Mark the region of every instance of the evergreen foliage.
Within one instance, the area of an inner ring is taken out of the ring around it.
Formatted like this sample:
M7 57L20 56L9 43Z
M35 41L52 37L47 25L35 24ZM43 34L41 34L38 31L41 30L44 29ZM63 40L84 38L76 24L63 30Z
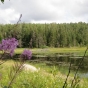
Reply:
M54 23L48 24L44 23L46 24L39 24L23 23L17 25L19 26L15 27L15 24L5 24L7 25L0 24L0 42L4 37L4 39L8 37L8 38L10 37L14 37L18 39L19 41L19 47L23 47L38 48L43 48L48 46L49 47L67 47L82 46L86 46L88 43L88 23L78 22L80 23L66 23L58 24Z

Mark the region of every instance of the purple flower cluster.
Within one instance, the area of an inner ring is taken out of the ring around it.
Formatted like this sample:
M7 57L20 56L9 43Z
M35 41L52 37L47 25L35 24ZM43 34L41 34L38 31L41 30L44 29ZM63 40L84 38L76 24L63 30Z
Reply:
M21 55L22 58L25 59L30 59L32 55L32 52L29 50L25 49Z
M0 50L4 52L5 53L10 53L11 57L14 53L14 51L17 47L18 43L17 39L13 38L9 38L11 39L3 39L0 45Z

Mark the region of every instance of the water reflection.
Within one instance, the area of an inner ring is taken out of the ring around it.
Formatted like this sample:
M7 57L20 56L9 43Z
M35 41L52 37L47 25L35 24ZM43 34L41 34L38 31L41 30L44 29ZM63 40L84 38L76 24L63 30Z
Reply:
M40 63L38 62L46 63L46 65L56 65L61 66L59 65L64 66L69 66L70 61L72 65L72 69L74 70L78 67L79 63L83 57L69 56L55 56L57 55L51 56L42 56L36 55L38 56L33 56L31 60L32 61L36 61L34 62ZM88 57L86 56L83 61L81 67L80 65L80 69L79 70L83 72L88 72Z
M59 68L63 68L63 69L67 67L69 67L70 61L72 65L71 70L75 71L77 68L80 62L83 57L74 56L64 55L59 56L57 55L53 55L49 56L51 55L47 56L42 56L36 55L38 56L33 56L31 60L32 61L38 63L43 62L41 63L46 63L46 65L53 66L54 65L55 67L55 65L59 67ZM79 69L78 76L82 78L88 78L88 56L86 56L83 61Z
M81 78L88 78L88 73L80 73L77 75Z

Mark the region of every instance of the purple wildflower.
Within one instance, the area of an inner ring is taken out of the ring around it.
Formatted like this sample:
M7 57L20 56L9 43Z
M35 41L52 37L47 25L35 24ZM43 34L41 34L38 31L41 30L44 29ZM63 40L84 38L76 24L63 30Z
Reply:
M21 55L22 58L25 59L30 59L32 55L32 52L29 50L25 49Z
M17 48L18 42L15 38L11 38L9 39L3 39L0 45L0 50L4 52L5 53L10 53L11 57L14 53L14 50Z

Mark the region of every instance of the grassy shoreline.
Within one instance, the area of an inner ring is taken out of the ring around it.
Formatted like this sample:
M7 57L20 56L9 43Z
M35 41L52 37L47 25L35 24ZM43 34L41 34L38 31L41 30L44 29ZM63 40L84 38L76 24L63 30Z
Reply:
M33 54L44 55L56 54L60 53L64 54L63 53L69 54L73 53L71 54L75 54L79 56L83 56L85 51L87 47L74 47L68 48L64 47L66 48L34 48L29 50L31 50ZM17 48L15 51L16 54L21 54L24 49L30 49L28 48ZM87 56L88 54L88 50L86 54Z
M35 72L33 73L29 71L27 71L27 72L23 70L20 74L18 74L16 79L12 85L12 88L14 87L15 88L19 88L17 87L22 88L30 88L28 87L33 88L62 88L63 85L67 75L68 70L67 73L64 69L64 73L62 73L60 72L60 68L47 66L44 64L43 63L39 64L29 63L29 64L33 65L38 68L40 68L39 72ZM2 87L6 85L8 85L8 83L10 80L8 76L9 72L9 71L11 67L14 63L14 61L12 60L8 60L7 62L2 65L1 64L1 68L0 73L2 74L2 78L0 82L1 85L0 86L2 86ZM81 79L80 77L80 82L78 83L78 87L75 88L87 88L88 86L87 87L88 80L86 79ZM70 88L70 85L73 78L73 74L72 73L69 77L68 82L68 87L66 88Z

